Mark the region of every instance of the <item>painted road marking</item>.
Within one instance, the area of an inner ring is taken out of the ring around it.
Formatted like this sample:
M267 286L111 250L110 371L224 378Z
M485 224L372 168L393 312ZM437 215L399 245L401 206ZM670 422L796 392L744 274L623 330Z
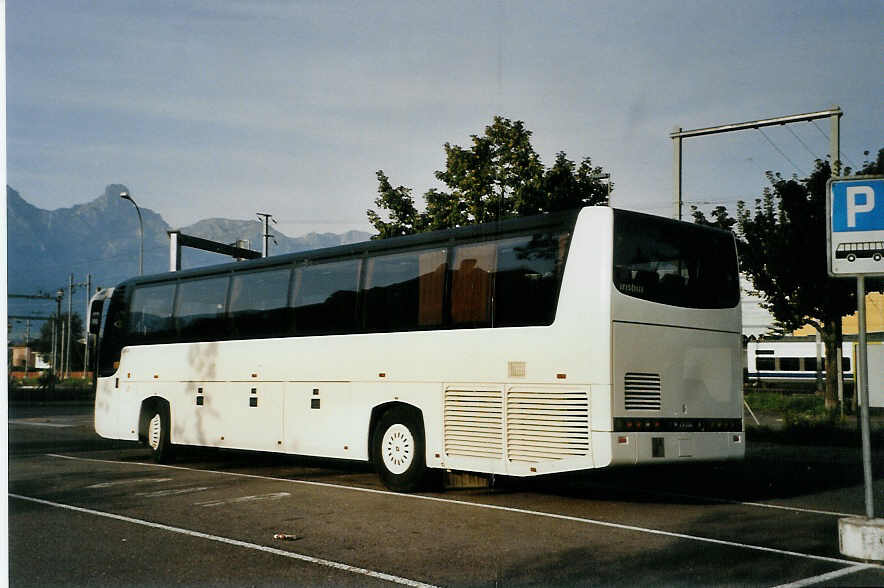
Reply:
M671 492L641 488L631 488L630 490L635 492L667 497L692 499L724 504L730 504L789 511L811 514L816 514L841 517L855 517L860 515L853 513L845 513L798 507L766 503L743 501L698 495ZM622 489L619 487L611 485L593 483L588 486L593 487L615 490Z
M133 479L119 480L93 484L85 488L90 489L107 488L109 487L123 485L128 485L144 483L158 483L170 481L173 479L171 478L137 478Z
M94 510L10 493L9 497L44 505L112 519L158 529L268 553L297 560L392 582L408 586L419 587L436 588L432 585L397 576L297 553L195 531L101 511Z
M799 580L788 584L780 585L774 588L800 588L825 582L861 571L878 567L870 564L860 564L849 568L845 568L824 574Z
M135 496L148 497L148 498L159 497L172 496L192 493L201 492L209 489L209 487L193 487L189 488L169 489L150 492L140 492L135 494Z
M7 424L14 425L37 426L59 428L69 428L78 426L89 425L91 426L94 422L94 417L90 416L86 417L78 415L72 415L74 416L40 417L9 419Z
M57 454L45 454L50 457L79 461L117 464L121 465L163 468L230 476L344 490L382 495L404 499L420 500L535 516L642 533L739 548L755 551L844 565L854 566L856 562L851 560L821 556L786 550L707 537L692 535L580 517L495 505L413 494L404 494L381 490L340 485L314 481L296 480L231 472L226 472L160 464L106 460L68 456ZM884 567L879 565L872 565L876 568Z
M10 424L15 425L38 426L44 427L63 428L68 428L76 426L72 424L66 424L43 422L35 422L19 419L7 421Z
M287 492L279 492L260 495L239 497L235 498L215 500L195 503L196 506L207 507L211 507L232 504L247 502L273 500L278 500L290 496L291 494Z

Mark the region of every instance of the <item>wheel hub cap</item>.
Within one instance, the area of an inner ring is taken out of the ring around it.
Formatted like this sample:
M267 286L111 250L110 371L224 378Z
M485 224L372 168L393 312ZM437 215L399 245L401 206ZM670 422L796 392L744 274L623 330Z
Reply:
M414 440L412 435L408 428L400 424L396 424L387 429L383 437L381 447L383 463L387 470L394 474L401 474L407 471L411 465L414 458Z
M148 441L149 445L153 450L157 450L159 448L162 428L161 416L157 413L151 420L149 424L148 437Z

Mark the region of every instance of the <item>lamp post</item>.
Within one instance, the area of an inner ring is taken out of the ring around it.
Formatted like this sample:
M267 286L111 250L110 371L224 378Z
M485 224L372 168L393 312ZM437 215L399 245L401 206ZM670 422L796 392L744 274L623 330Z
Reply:
M139 223L140 240L139 263L139 275L143 275L143 251L144 239L142 215L141 214L138 205L127 191L124 191L119 194L122 199L130 201L134 205L138 215Z

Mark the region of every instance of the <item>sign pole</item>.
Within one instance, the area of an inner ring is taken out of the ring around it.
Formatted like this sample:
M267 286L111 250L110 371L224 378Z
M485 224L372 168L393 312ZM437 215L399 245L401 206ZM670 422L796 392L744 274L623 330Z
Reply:
M838 520L840 552L844 555L866 561L884 561L884 518L875 518L870 436L870 401L866 323L865 278L869 276L884 276L884 176L856 176L844 178L830 177L827 188L827 256L828 272L831 277L856 277L858 340L855 393L860 405L860 422L864 485L865 517L846 517ZM837 132L837 121L833 118L833 134ZM840 162L835 159L832 164L837 171ZM833 142L833 153L838 146Z
M872 477L870 439L870 421L867 350L865 294L865 276L859 275L857 279L858 333L859 337L858 356L858 379L861 404L861 429L865 495L866 516L870 519L874 518L873 482Z

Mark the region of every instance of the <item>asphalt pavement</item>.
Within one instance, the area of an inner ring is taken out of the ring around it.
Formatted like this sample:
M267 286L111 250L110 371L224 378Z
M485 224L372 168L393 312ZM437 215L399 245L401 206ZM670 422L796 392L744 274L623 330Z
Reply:
M837 543L837 519L864 512L859 448L782 446L770 443L749 445L746 461L692 466L661 466L597 471L527 479L495 477L492 487L428 492L406 495L386 491L366 464L247 452L183 448L172 467L150 463L147 450L137 444L99 439L92 430L90 406L10 406L9 440L10 584L14 586L77 585L361 585L395 584L453 586L564 585L779 586L801 581L806 585L884 585L884 570L840 556ZM875 453L876 511L884 513L884 459Z

